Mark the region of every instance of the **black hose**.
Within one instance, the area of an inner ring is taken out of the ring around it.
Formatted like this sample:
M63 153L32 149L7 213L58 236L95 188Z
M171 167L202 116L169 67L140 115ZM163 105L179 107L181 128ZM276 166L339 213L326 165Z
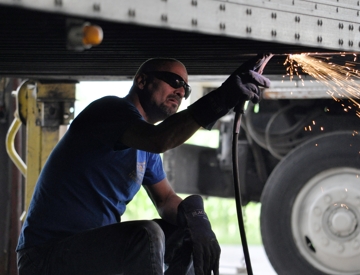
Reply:
M247 242L242 210L241 193L239 176L238 161L238 138L240 130L242 113L244 113L244 108L245 102L242 102L234 108L235 114L233 130L232 151L233 176L234 182L235 197L237 213L238 221L244 256L246 265L247 273L249 275L253 275L252 269L248 247Z

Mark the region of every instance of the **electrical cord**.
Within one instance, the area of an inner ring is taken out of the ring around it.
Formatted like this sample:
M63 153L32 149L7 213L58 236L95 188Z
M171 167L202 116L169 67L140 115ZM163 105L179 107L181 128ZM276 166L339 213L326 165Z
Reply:
M248 275L253 275L249 251L248 248L244 223L242 210L241 193L239 177L238 160L238 138L240 130L241 124L241 118L244 111L244 106L245 102L241 102L234 108L235 114L233 130L232 149L233 176L234 181L235 197L237 213L238 221L244 256L247 271Z
M240 131L241 125L241 118L244 113L244 111L246 100L241 100L234 109L235 113L234 124L233 129L232 152L232 157L233 171L236 206L240 233L246 266L247 271L248 275L253 275L250 257L247 242L244 223L242 212L241 192L239 176L238 161L238 139ZM269 53L269 54L262 55L262 59L258 61L258 65L253 68L257 73L262 74L267 62L271 59L273 55Z

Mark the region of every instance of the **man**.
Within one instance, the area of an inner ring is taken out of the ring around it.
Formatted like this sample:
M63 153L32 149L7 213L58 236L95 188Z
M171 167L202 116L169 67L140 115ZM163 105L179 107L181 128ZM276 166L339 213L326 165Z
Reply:
M111 96L94 101L75 118L67 132L54 149L40 174L17 247L19 275L44 275L139 274L143 275L176 274L191 274L202 275L219 274L219 264L220 248L203 208L203 202L200 196L195 195L182 199L176 195L166 179L159 154L183 143L201 127L210 129L217 119L224 115L240 101L248 100L259 101L259 86L269 86L269 81L254 71L262 64L267 57L260 56L244 64L227 79L221 87L210 93L181 112L176 113L182 100L188 97L191 91L185 66L175 59L161 58L150 59L141 66L135 76L133 86L125 99ZM139 221L121 222L121 216L141 186L145 187L161 218L154 221Z

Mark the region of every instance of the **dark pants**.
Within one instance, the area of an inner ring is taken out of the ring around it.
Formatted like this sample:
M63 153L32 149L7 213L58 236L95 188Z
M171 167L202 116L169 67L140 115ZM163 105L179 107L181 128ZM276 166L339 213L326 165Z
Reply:
M188 243L184 241L185 231L160 219L152 221L135 221L119 223L80 233L59 241L48 243L44 246L25 249L18 252L18 259L19 275L25 275L111 275L119 274L128 275L178 275L193 274L191 255L191 249Z

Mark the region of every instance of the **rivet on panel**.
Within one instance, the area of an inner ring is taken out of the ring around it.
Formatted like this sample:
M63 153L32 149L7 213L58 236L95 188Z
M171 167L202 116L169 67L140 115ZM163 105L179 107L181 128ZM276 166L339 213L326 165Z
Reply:
M168 20L168 18L166 14L162 14L161 16L161 20L164 22L167 22Z
M339 11L337 6L336 11L337 13Z
M339 29L343 29L344 25L343 27L343 23L339 23Z
M220 25L219 26L221 30L225 30L226 27L225 23L220 23Z
M93 6L93 10L97 12L101 11L100 10L100 4L98 3L94 3Z
M62 0L55 0L55 6L62 6Z
M323 23L321 19L317 19L319 20L317 22L318 26L322 26Z
M323 37L319 36L318 35L317 40L319 43L322 43L322 38Z
M251 27L246 27L246 31L247 33L251 33L252 31Z
M221 11L225 11L226 7L225 9L225 4L220 4L220 7L219 7Z
M276 30L272 30L271 33L272 36L276 36L277 34Z
M277 14L275 13L271 13L271 17L272 19L276 19L277 18Z
M340 44L338 45L343 45L343 40L341 39L339 39L338 43Z
M136 14L134 9L129 9L128 11L128 15L131 17L135 17Z
M300 34L299 33L295 33L295 39L298 40L300 39Z
M247 15L251 15L252 14L252 10L250 9L246 9L246 13Z
M197 0L192 0L191 3L193 6L197 6L198 4Z
M197 26L198 23L197 19L192 19L192 21L191 22L193 26Z
M352 31L354 30L354 27L351 23L349 26L349 30Z
M353 47L353 41L349 40L348 44L349 44L350 47Z
M300 21L300 17L299 16L295 16L295 22L299 23Z

